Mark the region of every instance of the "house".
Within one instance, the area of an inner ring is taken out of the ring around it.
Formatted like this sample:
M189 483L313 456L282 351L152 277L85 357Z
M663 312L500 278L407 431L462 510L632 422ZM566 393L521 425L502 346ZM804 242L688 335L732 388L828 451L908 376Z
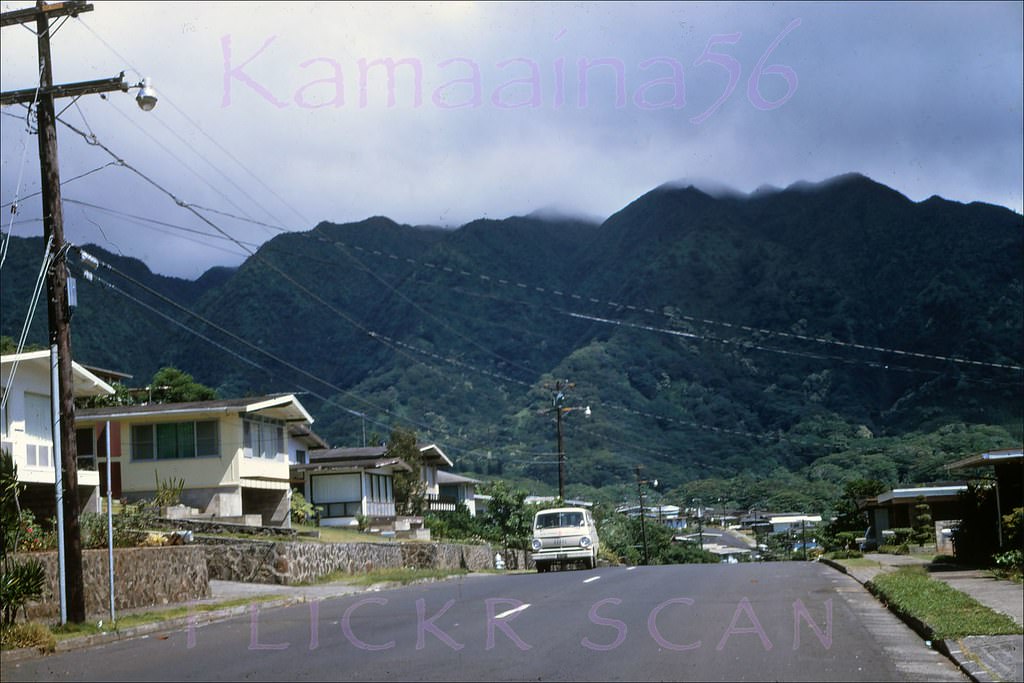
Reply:
M379 446L309 450L307 464L297 463L291 467L293 485L299 486L308 501L321 509L320 524L324 526L357 526L359 516L382 522L393 521L396 515L393 482L394 472L411 470L403 460L387 457L387 446ZM454 464L437 445L417 445L423 460L420 476L425 485L427 508L440 502L439 467L450 467Z
M477 485L484 483L472 478L445 471L440 469L437 473L438 491L438 496L436 500L428 500L428 511L454 511L459 504L464 504L469 512L470 516L477 517L477 503L475 490Z
M1018 447L980 453L957 461L947 466L949 470L978 472L978 477L991 480L994 474L996 502L998 509L997 520L999 544L1003 545L1003 516L1010 514L1016 507L1024 507L1024 450Z
M109 424L112 487L115 495L130 501L153 498L160 483L183 480L182 503L200 510L200 514L223 521L290 527L289 454L292 448L291 425L309 427L313 419L293 394L277 394L264 397L87 409L76 412L78 430L91 430L91 440L101 446L96 450L101 462L106 461L106 431Z
M0 415L0 438L3 450L10 452L17 468L18 478L26 487L20 497L21 504L41 518L54 517L56 510L53 428L51 413L51 395L50 350L44 350L0 356L0 393L2 397ZM96 468L94 442L83 432L78 432L76 440L78 451L78 490L82 511L100 512L100 478ZM114 394L115 389L77 362L71 362L74 384L73 393L76 398Z
M328 449L329 445L307 425L302 423L289 424L289 443L288 460L289 464L302 464L308 462L308 451Z
M772 516L769 517L768 522L772 528L772 533L783 533L791 531L798 531L821 524L822 518L820 515L810 515L795 513L786 513Z
M894 489L864 500L860 504L860 508L868 512L870 533L866 538L868 544L882 544L886 530L900 528L913 528L916 515L916 506L922 502L927 503L933 520L957 520L961 518L961 509L960 494L967 490L967 485L945 485L939 486ZM936 546L942 546L944 541L940 538L936 538Z
M308 462L291 464L292 485L299 487L307 501L319 508L319 526L358 526L360 516L374 522L394 521L396 514L393 486L394 472L411 471L411 467L400 458L388 457L384 447L361 447L310 450Z

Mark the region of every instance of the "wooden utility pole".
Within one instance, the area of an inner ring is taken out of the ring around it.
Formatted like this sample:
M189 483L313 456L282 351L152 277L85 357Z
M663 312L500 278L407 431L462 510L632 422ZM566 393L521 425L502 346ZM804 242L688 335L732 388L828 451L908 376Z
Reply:
M66 586L65 603L69 622L80 623L85 621L85 602L82 560L74 406L73 377L66 260L54 100L59 97L76 97L84 94L128 89L123 72L119 78L57 86L53 84L50 44L50 20L92 11L93 6L80 0L48 4L38 0L35 7L0 14L0 26L35 23L40 77L38 88L0 93L0 102L4 105L36 102L45 244L51 242L53 258L46 276L50 348L56 347L62 479L63 486L58 504L62 506Z
M645 514L642 485L646 482L641 479L641 466L637 464L635 471L637 482L638 494L640 509L641 530L642 534L643 554L643 564L647 565L649 562L648 547L646 535Z

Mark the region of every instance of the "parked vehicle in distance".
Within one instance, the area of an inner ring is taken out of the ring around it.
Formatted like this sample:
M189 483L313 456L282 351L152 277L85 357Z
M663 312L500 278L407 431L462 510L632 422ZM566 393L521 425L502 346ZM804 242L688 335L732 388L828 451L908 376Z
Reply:
M555 564L564 569L568 564L581 565L589 570L595 567L599 548L599 541L596 528L590 510L572 507L543 510L536 513L533 524L532 557L538 572L548 572Z
M865 533L864 537L860 537L856 539L860 551L863 552L877 551L879 544L879 542L873 526L869 526Z

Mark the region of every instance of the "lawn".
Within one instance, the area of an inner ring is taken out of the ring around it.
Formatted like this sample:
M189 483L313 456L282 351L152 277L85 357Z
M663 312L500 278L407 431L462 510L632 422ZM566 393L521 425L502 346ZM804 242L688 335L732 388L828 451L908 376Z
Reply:
M896 613L916 618L931 631L933 639L945 640L970 636L999 635L1010 635L1024 632L1010 617L996 612L943 582L930 578L923 567L904 567L892 572L879 574L869 583L869 587Z

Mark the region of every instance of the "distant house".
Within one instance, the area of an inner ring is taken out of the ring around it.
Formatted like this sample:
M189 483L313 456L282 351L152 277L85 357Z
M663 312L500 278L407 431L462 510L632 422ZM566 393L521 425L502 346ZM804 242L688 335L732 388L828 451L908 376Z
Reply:
M967 490L966 484L894 489L862 501L860 507L868 512L871 533L867 538L869 542L882 544L884 535L887 530L899 528L913 528L916 515L916 506L923 500L928 506L933 520L958 520L962 517L961 510L960 494ZM936 545L942 545L942 539L936 538Z
M291 468L293 484L300 487L308 501L321 509L320 524L324 526L356 526L360 515L370 520L385 522L395 519L396 513L393 486L394 473L401 470L409 471L409 466L400 459L387 457L387 447L379 446L310 450L306 464L295 463ZM423 459L420 476L425 485L426 509L440 501L439 467L452 467L452 462L436 444L417 445Z
M184 479L183 504L200 509L201 513L220 520L290 527L289 455L292 451L292 427L309 427L313 419L293 394L276 394L263 397L135 406L121 406L77 411L77 429L90 430L99 447L100 461L105 462L105 428L109 422L111 435L111 465L114 495L132 500L153 498L159 482Z
M311 430L309 425L299 423L289 425L289 443L288 460L289 464L300 464L308 462L309 451L329 449L329 445L318 435Z
M396 513L393 486L394 472L410 471L411 467L399 458L387 457L385 447L361 447L310 450L308 462L291 464L292 484L299 487L307 501L319 508L318 518L320 526L358 526L360 516L374 523L386 523L395 519Z
M428 510L433 511L454 511L459 504L464 504L468 510L470 515L475 517L478 513L476 499L475 487L484 483L472 478L445 471L440 469L437 473L438 493L436 500L428 500Z
M44 350L0 356L0 393L2 397L0 415L0 440L3 450L10 452L17 468L18 479L26 486L20 498L21 504L41 518L53 517L56 510L53 428L51 407L50 351ZM75 433L78 449L78 481L79 497L83 511L99 511L99 491L100 481L95 458L95 442L90 433L80 431ZM72 362L75 398L114 394L115 389L77 362Z

